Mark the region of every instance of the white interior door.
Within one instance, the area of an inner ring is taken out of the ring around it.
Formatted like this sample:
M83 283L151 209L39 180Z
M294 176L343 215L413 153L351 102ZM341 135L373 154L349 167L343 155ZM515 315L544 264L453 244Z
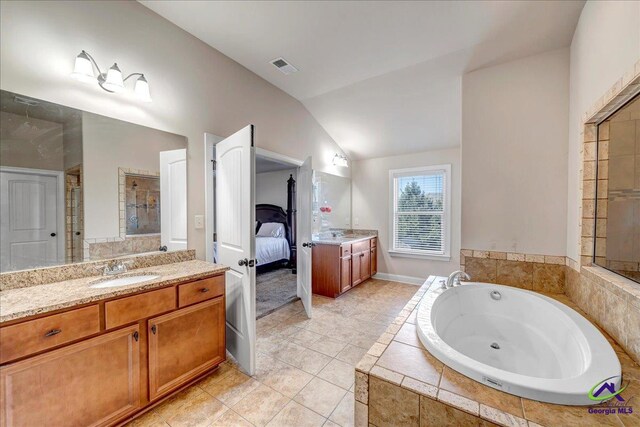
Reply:
M253 125L250 125L216 144L216 201L215 206L218 262L231 267L226 273L226 329L227 349L235 358L246 373L253 375L255 371L256 311L255 258L255 176L254 172L255 162L255 154L253 146Z
M165 151L160 152L160 169L161 245L166 246L168 250L178 250L187 249L187 173L186 148L177 150Z
M61 192L59 188L59 173L55 172L51 174L23 172L3 170L0 174L0 232L1 236L0 253L0 272L55 265L63 255L58 244L64 240L64 229L59 229L59 220L60 210L64 204L62 200L58 200Z
M312 193L313 177L312 160L309 156L298 170L297 191L297 244L298 248L297 253L297 294L300 298L302 302L308 317L310 318L312 314L312 222Z

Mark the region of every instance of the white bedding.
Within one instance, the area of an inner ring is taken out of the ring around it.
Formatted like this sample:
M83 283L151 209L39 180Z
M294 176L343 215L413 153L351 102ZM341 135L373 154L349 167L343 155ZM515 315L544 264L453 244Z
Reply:
M272 262L290 258L290 251L288 241L282 237L277 238L275 237L264 237L256 236L256 258L258 262L258 266L266 265Z

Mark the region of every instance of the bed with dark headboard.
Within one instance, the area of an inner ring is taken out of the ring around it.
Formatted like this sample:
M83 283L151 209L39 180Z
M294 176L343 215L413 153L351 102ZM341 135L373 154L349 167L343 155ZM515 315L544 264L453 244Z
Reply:
M258 258L258 269L263 270L266 268L275 266L275 264L285 264L293 269L295 274L296 256L296 244L295 240L296 226L295 222L296 208L295 181L291 175L287 182L287 208L286 212L282 207L271 204L256 204L255 208L256 210L255 217L257 222L256 233L257 233L261 225L267 223L278 223L283 224L285 233L284 238L288 244L289 252L288 258L284 258L273 261L271 260L268 264L260 263L260 246L266 239L256 238L256 254Z

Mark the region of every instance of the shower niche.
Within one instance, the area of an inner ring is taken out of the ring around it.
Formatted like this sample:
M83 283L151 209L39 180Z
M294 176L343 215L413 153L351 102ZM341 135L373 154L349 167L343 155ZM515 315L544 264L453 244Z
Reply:
M159 234L161 222L160 215L160 181L159 176L135 174L124 172L124 213L125 231L127 236Z

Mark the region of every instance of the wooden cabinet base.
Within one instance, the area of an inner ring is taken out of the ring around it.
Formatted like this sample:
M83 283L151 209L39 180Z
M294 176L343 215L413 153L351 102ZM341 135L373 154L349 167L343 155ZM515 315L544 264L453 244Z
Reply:
M312 292L316 294L334 298L364 282L377 272L377 238L373 238L352 244L335 245L325 244L317 244L313 247L312 256Z
M1 423L2 427L17 426L61 426L65 425L94 426L111 425L116 421L140 409L140 366L138 325L135 325L0 368L0 384L3 407Z

